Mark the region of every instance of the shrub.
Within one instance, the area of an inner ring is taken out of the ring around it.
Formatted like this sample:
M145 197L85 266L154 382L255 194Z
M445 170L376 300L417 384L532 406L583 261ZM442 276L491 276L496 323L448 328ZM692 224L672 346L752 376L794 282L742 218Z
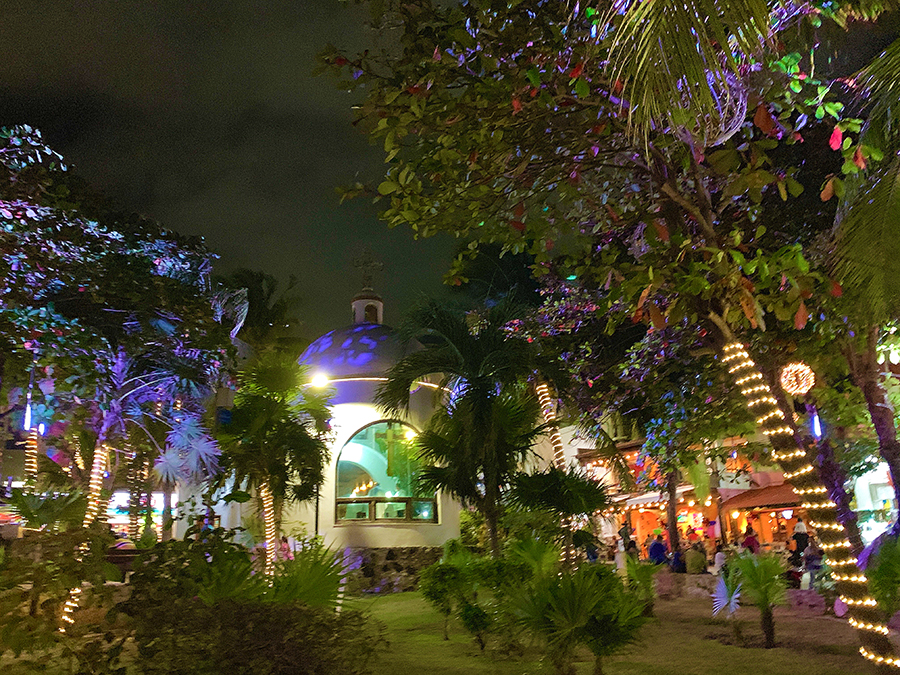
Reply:
M732 563L738 570L743 594L750 602L758 607L761 613L761 625L764 636L764 647L769 648L775 647L774 619L773 612L774 605L786 603L786 581L784 577L785 570L782 561L773 554L757 554L747 553L736 557Z
M151 675L219 675L223 673L266 675L328 675L335 673L358 675L371 672L371 659L385 644L382 632L357 611L348 610L338 613L328 609L310 607L299 603L281 604L257 601L238 601L223 599L209 605L199 600L180 603L177 611L167 613L163 622L156 612L134 615L141 672Z
M595 655L595 674L603 673L603 658L620 650L637 639L639 629L647 619L643 616L645 604L641 598L626 589L619 578L606 566L586 565L573 572L537 577L509 599L510 611L517 617L520 624L544 642L548 655L558 675L574 674L573 658L578 645L586 645Z
M278 565L272 579L256 572L248 550L232 542L228 530L190 531L198 537L162 543L138 558L132 578L132 597L117 607L131 618L142 672L153 675L244 673L319 675L336 672L354 674L370 672L369 658L386 644L379 627L368 623L363 614L350 610L335 612L343 567L334 553L319 545L310 545L296 552L295 559Z

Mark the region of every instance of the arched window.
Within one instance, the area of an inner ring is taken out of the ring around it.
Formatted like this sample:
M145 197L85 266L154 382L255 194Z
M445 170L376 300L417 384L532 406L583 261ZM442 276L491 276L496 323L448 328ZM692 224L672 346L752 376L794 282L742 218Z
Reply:
M367 323L378 323L378 307L374 304L366 304L364 311L364 321Z
M380 421L359 429L342 448L338 457L336 483L336 520L361 522L392 521L437 522L436 501L433 494L423 494L417 489L416 480L421 464L418 459L417 432L409 425L395 421Z

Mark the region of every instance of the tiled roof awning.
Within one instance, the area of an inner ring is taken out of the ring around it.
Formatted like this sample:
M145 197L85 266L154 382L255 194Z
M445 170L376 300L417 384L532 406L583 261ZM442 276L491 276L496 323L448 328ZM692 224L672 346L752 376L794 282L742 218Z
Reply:
M783 484L748 490L737 495L726 501L722 505L722 510L743 509L772 508L786 506L797 506L801 503L801 499L794 491L792 486L788 482Z

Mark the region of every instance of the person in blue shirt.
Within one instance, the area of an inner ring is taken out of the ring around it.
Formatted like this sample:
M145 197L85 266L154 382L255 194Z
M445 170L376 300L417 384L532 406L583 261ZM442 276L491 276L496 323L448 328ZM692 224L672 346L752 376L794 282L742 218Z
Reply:
M651 562L658 564L662 564L666 563L666 556L667 552L665 544L664 544L662 535L657 535L656 540L649 546L648 556Z

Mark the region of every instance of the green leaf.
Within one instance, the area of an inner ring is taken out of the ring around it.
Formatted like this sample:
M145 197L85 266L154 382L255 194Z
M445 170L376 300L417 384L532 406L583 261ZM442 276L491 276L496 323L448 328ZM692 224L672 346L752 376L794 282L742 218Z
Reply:
M399 185L393 181L387 180L378 185L378 192L382 195L388 195L395 192L399 189Z
M579 77L575 84L575 91L578 97L582 99L588 98L590 94L590 88L587 82L584 78Z

